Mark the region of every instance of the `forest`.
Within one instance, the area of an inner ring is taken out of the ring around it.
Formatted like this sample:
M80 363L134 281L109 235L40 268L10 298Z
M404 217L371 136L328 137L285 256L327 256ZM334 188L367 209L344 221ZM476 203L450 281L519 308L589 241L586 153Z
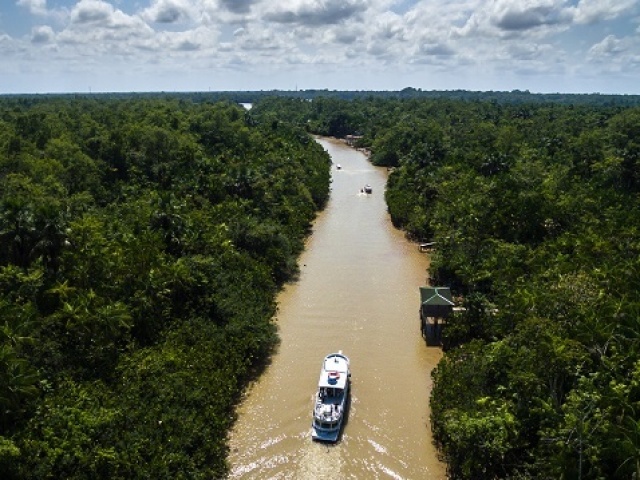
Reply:
M462 310L447 319L442 338L443 359L432 374L431 428L451 479L640 479L640 108L634 97L452 93L441 96L411 89L391 94L258 95L254 97L161 94L97 96L10 96L0 98L0 470L6 478L222 478L228 473L226 436L242 391L268 361L278 341L273 318L277 291L297 274L297 258L316 212L328 202L331 161L309 133L333 136L358 135L372 162L391 170L385 194L391 220L413 240L436 242L428 274L431 284L451 287ZM248 113L234 102L257 101Z
M399 91L343 90L315 89L289 90L231 91L155 92L72 93L66 94L24 94L15 96L23 102L39 101L49 98L83 99L102 98L126 100L135 99L147 99L178 100L198 103L224 101L255 104L274 97L309 101L330 99L353 100L379 99L384 100L402 99L479 101L507 104L529 104L556 103L568 105L633 106L640 106L640 95L627 95L595 93L586 94L556 93L532 93L526 90L498 91L438 90L424 90L420 88L407 87Z
M640 477L640 107L621 103L533 101L523 102L520 94L515 102L430 98L317 98L312 101L289 98L262 99L251 112L257 118L285 118L311 132L340 137L350 134L360 135L359 146L369 150L372 163L392 169L385 194L391 218L412 240L436 242L428 274L431 284L451 287L462 310L449 317L443 330L444 357L432 374L434 385L430 401L431 428L451 479L623 479Z
M234 408L247 384L266 365L278 341L274 320L276 292L297 274L297 258L316 212L324 206L329 195L330 161L325 151L303 130L281 122L256 123L241 106L227 101L196 102L181 98L81 98L63 97L0 97L0 451L2 479L51 478L223 478L227 473L227 433L234 420Z

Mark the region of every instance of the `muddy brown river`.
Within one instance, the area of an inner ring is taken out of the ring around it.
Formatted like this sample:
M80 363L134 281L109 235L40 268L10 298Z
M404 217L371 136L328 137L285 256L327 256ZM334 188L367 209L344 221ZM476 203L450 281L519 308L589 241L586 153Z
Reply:
M277 320L281 343L268 369L250 389L238 412L238 420L231 434L230 479L445 479L445 465L438 461L430 434L428 400L431 387L430 373L441 356L440 350L426 345L420 334L418 317L419 287L425 283L428 258L391 225L383 197L387 171L372 166L363 154L335 140L318 139L334 161L331 199L314 223L313 231L299 260L301 276L279 295ZM326 354L341 350L350 358L352 375L351 407L341 440L335 446L314 442L310 437L313 399L323 358ZM372 194L360 193L365 183L372 186Z

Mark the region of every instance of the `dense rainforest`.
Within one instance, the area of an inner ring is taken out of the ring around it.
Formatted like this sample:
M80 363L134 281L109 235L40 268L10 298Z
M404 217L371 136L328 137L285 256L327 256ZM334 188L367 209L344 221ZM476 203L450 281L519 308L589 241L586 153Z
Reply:
M449 317L443 331L444 357L432 375L431 422L436 442L452 479L522 478L561 479L640 479L640 108L619 103L527 101L502 102L471 99L371 98L347 100L336 98L295 99L277 98L262 99L251 112L257 120L284 118L315 133L339 136L360 135L359 146L370 150L372 162L392 168L385 195L393 222L416 240L436 242L428 276L432 284L451 287L463 309Z
M222 478L227 474L227 432L234 419L234 407L248 381L259 373L278 341L274 317L276 292L297 273L296 260L317 210L323 208L329 195L330 158L305 131L278 121L257 122L236 104L163 97L0 97L0 470L3 479L48 478Z
M536 95L525 92L423 92L407 88L401 92L332 92L194 94L11 96L0 98L0 470L5 478L221 478L226 474L226 433L234 421L234 407L248 381L258 374L277 343L274 297L283 283L297 275L296 259L315 213L327 201L330 181L328 156L307 134L360 135L359 146L370 150L372 163L392 169L385 195L393 222L415 240L436 242L428 274L433 284L451 287L463 309L448 319L441 338L445 355L434 373L430 423L452 479L518 478L615 479L640 478L640 196L640 109L636 97ZM234 101L257 101L249 113Z

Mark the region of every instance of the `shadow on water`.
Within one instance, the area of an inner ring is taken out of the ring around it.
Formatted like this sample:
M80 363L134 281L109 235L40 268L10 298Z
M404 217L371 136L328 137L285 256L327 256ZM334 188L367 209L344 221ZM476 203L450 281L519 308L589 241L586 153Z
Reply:
M421 326L422 335L426 342L427 346L434 347L442 347L442 331L443 325L441 324L426 323Z
M277 354L281 344L281 339L278 337L273 337L266 346L267 354L259 358L250 364L245 375L239 379L241 387L238 391L237 396L235 401L237 406L248 394L251 385L255 382L259 380L272 364L274 356Z

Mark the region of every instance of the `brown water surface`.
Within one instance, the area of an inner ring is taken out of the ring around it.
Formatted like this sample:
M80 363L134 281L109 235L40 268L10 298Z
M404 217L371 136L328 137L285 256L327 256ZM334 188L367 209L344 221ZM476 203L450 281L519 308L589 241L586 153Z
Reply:
M314 222L313 232L300 259L301 276L297 282L286 287L278 298L279 310L277 318L281 344L265 374L253 385L239 409L239 418L231 435L230 478L255 479L445 479L445 467L437 458L430 435L428 401L431 385L430 373L440 358L441 350L426 346L420 334L418 314L419 286L424 284L429 259L391 225L383 198L387 171L372 166L363 154L335 140L318 139L341 170L334 166L331 198L327 207ZM323 356L341 349L351 359L352 379L352 400L348 420L340 442L334 446L313 442L310 435L312 404ZM369 195L360 192L365 183L372 185L373 193Z

